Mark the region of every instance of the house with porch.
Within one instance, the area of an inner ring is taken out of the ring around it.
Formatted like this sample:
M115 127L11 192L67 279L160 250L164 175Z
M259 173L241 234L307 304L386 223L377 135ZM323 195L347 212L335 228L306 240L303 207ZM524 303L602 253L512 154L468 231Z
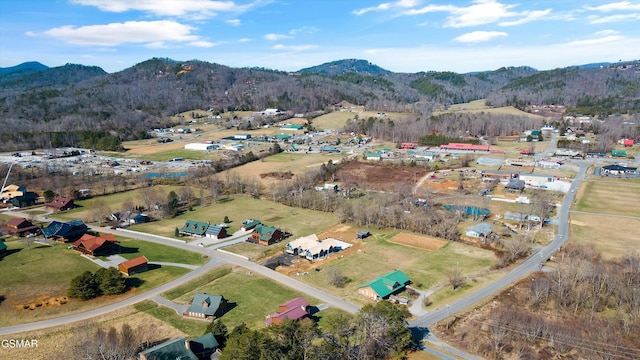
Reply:
M87 255L94 256L105 256L113 253L119 243L114 234L105 234L101 236L96 236L88 234L85 234L72 244L73 249Z
M88 231L88 227L85 225L81 219L76 219L65 223L66 222L53 221L46 227L41 230L45 238L54 240L62 242L67 242L74 241L78 239Z
M180 230L180 234L186 235L192 237L204 237L205 234L209 226L209 223L196 221L192 220L187 220L185 224Z
M388 298L391 295L399 292L405 289L406 286L411 282L407 275L402 270L397 270L380 276L371 281L364 284L358 287L358 294L365 296L373 300L380 300Z
M638 172L636 167L630 167L614 164L612 165L607 165L602 167L601 174L608 175L634 175Z
M222 295L211 295L204 293L196 293L188 309L183 314L183 316L208 320L213 320L221 316L226 312L227 305L227 301Z
M262 245L270 245L274 243L278 242L284 238L284 232L278 228L261 224L255 226L247 241L250 242Z
M310 307L308 301L302 297L298 297L280 305L278 311L268 316L265 321L266 326L274 324L279 324L286 319L294 321L299 321L304 319L308 319L310 312Z
M36 234L40 232L40 228L32 223L32 222L26 219L20 218L13 218L8 220L3 229L5 233L14 236L21 237L26 236L30 234Z
M306 259L311 260L319 260L327 257L332 254L348 248L353 245L343 241L331 238L328 238L318 242L313 246L305 251L304 255Z

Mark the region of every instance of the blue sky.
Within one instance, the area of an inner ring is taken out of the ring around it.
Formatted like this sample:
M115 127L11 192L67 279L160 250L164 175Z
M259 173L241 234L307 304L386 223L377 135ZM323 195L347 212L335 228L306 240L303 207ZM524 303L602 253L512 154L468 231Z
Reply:
M255 66L287 71L292 71L330 61L349 58L364 59L394 72L445 71L465 72L497 69L503 66L529 65L541 70L587 63L640 59L640 0L611 1L591 0L576 1L554 0L387 0L106 0L1 0L0 5L0 67L12 66L27 61L39 61L48 66L76 63L99 66L109 72L118 71L153 57L167 57L179 60L195 59L237 67Z

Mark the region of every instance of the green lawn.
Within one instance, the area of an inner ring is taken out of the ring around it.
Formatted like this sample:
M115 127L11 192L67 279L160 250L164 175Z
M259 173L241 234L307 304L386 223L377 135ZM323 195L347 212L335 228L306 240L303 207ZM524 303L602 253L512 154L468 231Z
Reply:
M38 321L85 311L98 308L161 285L187 273L188 269L173 267L163 267L133 276L127 280L132 289L120 296L102 297L87 301L82 301L75 299L68 299L65 304L45 305L32 310L26 310L21 307L28 304L43 303L52 298L60 298L66 295L66 291L72 278L86 271L96 272L99 266L84 258L77 252L67 248L68 244L56 243L51 246L32 244L30 251L21 240L14 239L8 239L6 243L10 252L0 260L0 281L0 326L6 326Z
M337 222L335 214L290 207L266 200L255 199L245 196L230 196L215 204L204 206L196 206L193 211L188 211L172 219L168 219L158 222L154 222L132 226L130 229L170 237L174 237L175 228L181 228L187 220L193 220L220 224L226 215L231 221L229 233L237 231L242 225L242 221L248 218L258 219L265 224L282 228L285 231L293 233L293 236L304 236L332 226Z
M343 256L333 256L327 261L323 260L316 263L323 271L311 271L307 276L301 276L299 280L307 282L316 287L320 288L346 300L358 304L366 304L369 300L357 294L357 288L362 284L388 272L398 269L403 270L409 277L415 287L426 290L447 281L446 272L458 264L465 274L474 274L489 269L496 261L496 256L490 251L481 249L459 243L451 242L437 251L427 251L385 241L398 232L392 232L385 234L374 231L374 236L368 238L358 250ZM349 279L348 283L342 288L337 288L328 284L326 270L333 267L339 269L341 273Z
M600 181L587 181L581 187L578 194L579 199L574 210L587 212L634 216L638 216L638 206L633 205L640 203L640 186L636 184L624 182Z
M190 337L195 337L204 334L208 323L206 322L195 320L191 320L178 315L174 310L163 306L159 306L151 300L146 300L135 305L136 309L151 315L158 319L163 321L183 332Z
M332 112L327 114L317 117L312 120L313 126L318 129L343 129L348 119L353 119L358 114L350 112Z
M244 322L250 327L256 328L264 326L264 321L266 316L278 310L278 305L294 298L305 295L256 274L250 274L245 268L234 268L232 272L221 272L223 275L208 283L194 288L173 300L179 303L188 303L196 292L203 292L223 295L234 307L227 313L220 317L230 329ZM313 298L305 297L312 305L317 305L318 301Z
M201 254L184 250L169 246L140 240L118 237L122 251L120 255L128 259L132 259L139 256L144 255L152 262L170 262L193 265L201 265L206 263L207 259L203 258Z

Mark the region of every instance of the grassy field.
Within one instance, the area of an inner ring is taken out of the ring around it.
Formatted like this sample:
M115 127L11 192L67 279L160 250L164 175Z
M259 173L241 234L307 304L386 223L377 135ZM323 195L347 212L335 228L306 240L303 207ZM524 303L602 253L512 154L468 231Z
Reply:
M231 221L229 232L236 232L242 225L242 221L248 218L258 219L268 225L280 227L284 230L290 232L295 236L307 235L328 227L337 222L334 214L290 207L269 201L255 199L244 196L231 196L213 205L195 207L193 211L188 211L175 218L133 226L132 230L151 233L174 238L175 227L181 228L188 219L192 220L215 223L220 223L227 215Z
M436 251L427 251L388 242L398 232L385 232L373 231L374 235L370 237L338 255L316 262L314 267L319 267L323 271L309 271L308 275L299 277L301 280L323 289L348 301L359 304L366 304L367 300L357 294L358 286L378 276L397 269L403 270L412 281L414 286L421 289L428 289L442 283L446 282L446 272L457 264L463 269L465 274L471 274L486 270L496 262L495 255L490 251L452 242ZM325 269L336 268L350 280L343 288L337 288L329 285Z
M158 286L174 279L186 273L187 269L172 267L164 267L136 275L128 279L128 283L132 286L131 290L121 296L101 297L87 301L65 298L67 288L71 279L85 271L95 272L99 267L92 262L82 257L76 252L67 248L67 244L56 244L49 246L34 244L29 251L23 242L16 240L8 240L7 245L10 253L0 260L0 273L12 275L0 277L0 296L4 297L0 304L0 326L6 326L37 321L90 310L100 307ZM23 307L28 305L35 308L32 311Z
M220 318L230 329L244 322L250 327L258 328L264 326L265 317L278 310L278 305L296 297L304 295L289 288L276 283L270 280L249 272L245 268L236 267L230 272L221 272L222 276L206 284L194 288L173 300L179 303L188 303L196 292L205 292L211 294L222 294L232 305L231 310ZM318 301L312 298L305 297L312 305L317 305Z
M295 175L301 175L309 170L327 163L330 160L335 162L343 157L341 154L311 154L285 152L267 157L259 161L251 162L235 168L221 172L219 176L224 177L228 173L235 173L240 174L244 178L257 178L262 182L263 190L267 190L273 185L280 181L273 178L267 177L263 178L259 175L274 172L290 172Z
M208 323L201 321L188 319L178 315L174 310L163 306L159 306L154 302L150 300L146 300L135 305L136 309L152 316L157 319L162 321L167 324L183 333L189 337L196 337L204 334Z
M318 129L341 129L346 125L347 120L354 119L358 114L351 112L344 112L336 111L326 114L322 115L313 119L313 126Z
M596 213L636 216L640 216L637 204L640 203L640 185L623 182L586 181L581 187L578 193L578 201L574 209L580 211Z
M152 262L169 262L193 265L201 265L206 263L207 259L204 259L201 254L180 249L173 247L140 240L131 239L118 237L122 251L120 255L128 259L132 259L139 256L144 255Z
M570 216L570 233L571 242L582 244L592 245L603 253L603 257L608 258L619 258L632 251L637 251L640 247L640 236L638 236L638 229L640 229L640 219L635 219L615 217L593 214L571 213Z

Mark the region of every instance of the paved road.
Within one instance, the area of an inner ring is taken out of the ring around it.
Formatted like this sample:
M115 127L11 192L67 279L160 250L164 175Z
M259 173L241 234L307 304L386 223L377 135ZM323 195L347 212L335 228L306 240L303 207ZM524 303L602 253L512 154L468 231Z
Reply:
M131 231L124 229L113 229L105 227L90 227L94 230L104 233L112 233L116 235L157 243L200 253L209 257L209 261L205 264L177 279L146 292L103 307L85 312L37 322L0 328L0 335L12 334L57 326L101 316L111 312L151 298L198 277L218 266L226 264L238 265L246 268L251 272L271 279L330 305L350 313L357 313L359 306L352 304L309 285L276 272L270 269L235 256L229 255L210 249L190 245L182 241L155 235Z
M579 171L571 186L570 191L565 197L558 214L559 223L557 235L551 243L537 251L525 261L498 280L470 295L440 309L420 317L408 325L413 328L422 328L426 329L437 322L442 320L475 304L507 287L533 272L541 270L543 261L547 260L551 255L561 247L568 238L569 232L569 212L572 202L574 201L575 193L585 176L586 170L589 164L585 162L581 162Z

